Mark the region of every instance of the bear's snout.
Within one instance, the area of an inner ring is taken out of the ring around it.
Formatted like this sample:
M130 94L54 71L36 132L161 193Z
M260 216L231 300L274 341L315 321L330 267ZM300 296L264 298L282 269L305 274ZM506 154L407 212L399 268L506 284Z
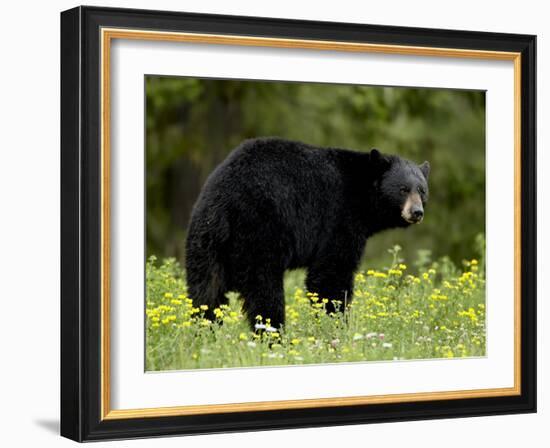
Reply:
M414 219L418 221L422 220L423 216L423 209L421 208L414 208L411 212L411 214Z
M402 209L401 215L405 221L412 224L419 223L423 220L424 212L422 201L418 193L413 193L408 196Z

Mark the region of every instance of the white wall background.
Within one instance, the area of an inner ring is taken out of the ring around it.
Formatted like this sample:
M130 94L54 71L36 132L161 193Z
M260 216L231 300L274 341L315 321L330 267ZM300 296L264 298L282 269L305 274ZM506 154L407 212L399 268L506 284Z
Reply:
M76 2L59 0L50 2L24 1L7 3L2 6L0 89L0 308L0 440L4 446L21 446L34 443L44 446L67 446L73 442L58 437L59 391L59 11L77 6ZM550 335L543 324L550 316L542 300L548 294L550 271L544 255L550 251L550 238L541 231L549 225L550 207L546 195L550 187L550 159L545 150L549 139L545 125L550 119L550 96L545 80L549 77L550 54L547 41L550 36L549 12L544 10L545 2L535 0L486 2L463 0L459 2L424 1L362 2L347 0L333 2L282 0L267 2L248 0L203 0L111 1L87 1L97 5L288 18L538 34L538 49L539 295L539 414L533 415L492 417L233 434L118 442L109 446L174 446L184 444L191 447L223 446L228 448L260 445L264 448L288 445L338 446L343 443L377 446L437 447L492 446L546 446L550 437L550 396L545 379L548 369L548 356L543 357Z

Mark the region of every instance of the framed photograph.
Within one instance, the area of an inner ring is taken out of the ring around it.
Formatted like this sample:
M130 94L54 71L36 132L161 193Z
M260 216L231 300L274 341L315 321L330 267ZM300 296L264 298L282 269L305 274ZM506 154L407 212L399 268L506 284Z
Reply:
M80 441L536 412L536 321L535 36L495 33L86 7L78 7L61 13L61 321L61 434Z

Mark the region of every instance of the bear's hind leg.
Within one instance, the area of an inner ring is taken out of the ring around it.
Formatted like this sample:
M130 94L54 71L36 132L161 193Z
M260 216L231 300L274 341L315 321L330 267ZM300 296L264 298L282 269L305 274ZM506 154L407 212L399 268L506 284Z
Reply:
M188 295L192 300L195 307L205 306L208 308L204 312L205 317L213 322L216 318L214 310L222 305L229 303L229 299L225 295L228 290L225 275L225 271L222 265L214 262L207 263L200 259L203 263L198 263L195 259L188 256L187 261L187 277Z
M204 317L209 320L213 322L216 321L217 317L215 311L215 309L220 307L222 305L228 305L229 303L229 299L223 294L222 294L216 298L218 299L204 312ZM224 321L220 321L221 324Z
M278 274L270 273L251 276L254 280L242 288L240 292L244 300L243 309L248 319L251 328L254 329L257 322L257 316L261 316L262 320L261 323L265 325L268 318L269 320L269 326L279 329L285 323L285 310L283 280L283 274Z
M191 286L188 290L189 290L189 296L192 298L194 307L199 307L205 305L208 307L204 312L204 317L212 321L216 321L216 316L214 310L222 305L226 305L229 303L229 299L225 295L224 291L219 291L215 294L211 294L205 295L203 291L208 289L206 287L202 290L195 288Z

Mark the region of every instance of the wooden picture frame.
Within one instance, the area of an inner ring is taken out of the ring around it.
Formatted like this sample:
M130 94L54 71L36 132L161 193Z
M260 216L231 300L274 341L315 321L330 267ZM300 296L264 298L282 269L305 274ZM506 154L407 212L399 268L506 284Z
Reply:
M61 435L79 441L333 425L532 412L536 411L536 185L535 125L536 97L535 36L510 34L289 20L89 7L78 7L61 13L61 394ZM303 49L514 61L515 213L515 285L514 386L509 388L385 395L200 405L119 410L110 407L110 248L112 236L110 232L110 44L114 39L153 40L262 48Z

